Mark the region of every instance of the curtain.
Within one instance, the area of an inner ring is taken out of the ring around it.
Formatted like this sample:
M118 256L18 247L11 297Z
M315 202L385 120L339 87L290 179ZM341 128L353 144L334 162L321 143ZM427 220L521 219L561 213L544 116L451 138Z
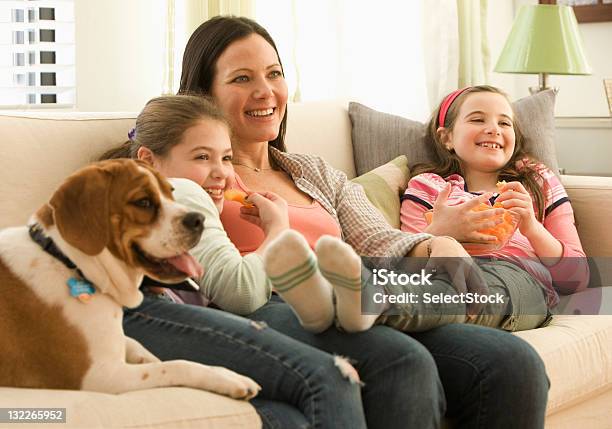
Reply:
M164 64L162 88L164 93L176 93L179 86L183 52L186 44L193 31L202 23L215 15L234 15L255 18L255 0L166 0L166 25L163 52Z
M162 95L174 94L175 68L175 0L167 0L166 5L166 27L165 36L163 42L163 54L164 58L163 62L162 87Z
M459 73L458 86L461 87L471 85L486 84L489 80L490 60L490 53L487 34L487 0L457 0L458 25L460 61L459 62Z
M290 92L290 99L295 102L331 99L360 102L375 109L424 121L429 115L431 106L435 106L445 94L461 86L486 83L489 79L490 57L487 33L487 0L413 0L409 1L381 0L375 3L363 0L166 0L168 13L164 51L165 62L163 92L174 93L178 88L184 47L193 30L208 18L220 14L230 14L254 18L268 30L276 42L283 64Z
M429 0L425 2L424 15L424 39L427 45L425 51L425 64L427 72L427 92L430 105L436 106L446 94L460 87L488 83L490 67L490 57L489 42L487 32L487 20L488 4L487 0Z
M460 57L457 0L426 0L424 10L424 38L426 42L425 51L425 62L427 81L427 92L429 103L432 107L437 105L444 96L458 87Z
M423 4L430 0L413 0L409 1L381 0L374 3L366 0L294 0L288 1L256 0L256 18L270 33L277 44L293 101L336 100L357 101L375 109L415 119L425 119L429 114L425 74L423 40Z

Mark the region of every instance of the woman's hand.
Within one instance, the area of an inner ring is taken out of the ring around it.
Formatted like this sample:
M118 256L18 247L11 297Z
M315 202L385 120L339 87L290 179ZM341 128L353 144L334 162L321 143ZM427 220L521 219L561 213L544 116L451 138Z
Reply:
M276 194L271 192L263 193L250 193L246 199L256 207L240 207L240 217L245 220L260 227L263 231L266 237L277 234L284 230L289 228L289 221L288 217L287 204L285 200Z
M534 210L531 196L521 183L517 181L513 181L505 184L500 190L501 194L496 201L502 203L503 207L508 210L516 216L520 218L519 227L520 232L526 237L529 238L539 225Z
M492 242L498 239L494 236L481 233L477 231L494 227L503 221L504 209L494 209L478 211L473 211L479 204L487 202L492 195L491 193L487 193L463 203L452 206L447 205L447 200L451 190L451 186L448 182L438 196L433 207L433 216L431 224L423 231L433 235L442 236L450 236L461 242L468 242L481 243Z
M457 293L476 293L484 295L488 294L488 287L479 268L472 257L467 253L461 244L451 237L445 236L433 237L428 245L429 252L429 259L427 264L427 268L437 271L447 272ZM478 303L472 303L467 305L467 316L477 316L484 304Z

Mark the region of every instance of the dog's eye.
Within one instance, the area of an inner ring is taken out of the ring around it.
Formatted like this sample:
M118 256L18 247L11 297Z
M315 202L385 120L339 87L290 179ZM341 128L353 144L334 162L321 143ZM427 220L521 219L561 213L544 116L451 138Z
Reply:
M153 202L148 198L142 198L138 200L132 202L132 204L140 208L146 208L144 209L152 208L153 206Z

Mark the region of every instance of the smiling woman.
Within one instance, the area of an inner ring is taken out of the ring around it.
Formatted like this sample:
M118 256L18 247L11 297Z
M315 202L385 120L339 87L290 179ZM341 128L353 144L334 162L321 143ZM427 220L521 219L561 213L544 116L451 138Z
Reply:
M236 161L241 163L241 151L267 150L267 142L275 139L284 116L287 102L287 88L278 56L268 41L256 33L233 42L233 49L224 51L219 57L216 65L217 71L211 87L211 93L220 108L232 121L233 141ZM254 168L265 169L271 167L266 162L258 165L248 164Z
M348 181L345 174L333 168L318 156L288 153L283 150L285 116L280 122L273 111L270 122L258 122L252 113L266 108L281 109L277 77L266 73L266 68L280 61L274 42L264 28L254 21L239 17L215 17L199 26L185 48L181 91L197 91L208 95L217 94L216 82L222 82L224 97L237 101L238 109L225 100L215 98L240 137L232 140L234 154L242 165L236 165L237 187L244 191L273 191L288 201L290 226L304 236L301 241L311 248L325 234L343 238L359 254L377 256L426 256L430 246L432 255L468 257L465 251L455 240L433 240L430 235L405 233L389 226L380 213L369 203L361 186ZM264 322L273 329L329 353L350 357L365 385L361 393L367 427L389 429L409 426L422 428L439 427L445 402L449 404L449 415L461 419L464 426L504 427L510 420L519 427L542 427L546 398L546 382L540 359L518 343L508 344L505 336L494 330L463 324L457 329L451 324L421 335L418 340L385 326L379 325L353 336L333 328L318 334L306 331L290 307L276 295L248 317ZM247 257L252 255L240 237L254 237L254 232L239 215L244 211L230 210L229 203L221 218L230 238ZM304 264L271 243L265 260L277 257L275 267L282 271L271 275L276 279L287 279L287 274L303 268ZM529 387L529 394L510 400L502 399L513 389L498 389L516 381L517 372L524 376L527 366L531 382L520 382ZM231 75L233 67L255 71L253 82L226 84L215 77ZM232 65L229 61L221 63L221 58L237 58L237 52L259 51L262 58L251 58L250 64ZM464 365L475 354L484 365L482 374L495 374L495 381L474 375L473 367ZM466 397L464 391L479 391L483 383L493 383L487 398ZM307 291L292 296L310 299L314 307L325 307L317 298L321 294ZM529 364L516 371L516 363L504 361L504 355L515 357L521 353ZM279 130L268 142L261 140L273 124ZM480 285L480 279L465 276L470 291ZM488 346L492 343L505 343L502 354ZM325 63L318 58L314 65L326 70ZM485 418L476 410L493 409ZM274 169L257 171L252 168L268 165ZM439 354L456 356L458 359L439 359ZM262 240L255 237L251 242L255 246ZM308 269L309 280L314 271ZM290 299L286 292L282 299ZM244 129L248 123L252 130ZM337 421L332 426L342 426Z

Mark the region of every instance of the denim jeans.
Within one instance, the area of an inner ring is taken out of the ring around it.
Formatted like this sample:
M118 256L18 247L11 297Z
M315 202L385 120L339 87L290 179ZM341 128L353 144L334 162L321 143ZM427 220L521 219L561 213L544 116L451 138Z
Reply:
M265 428L366 428L359 385L351 382L340 374L331 355L301 343L253 321L209 308L173 303L161 296L146 296L143 302L138 308L125 310L123 324L126 335L135 339L162 360L185 359L209 365L223 366L252 378L262 386L262 391L252 402L259 413Z
M365 384L362 389L363 405L369 428L437 428L444 413L458 428L543 428L549 384L542 360L529 344L508 332L474 325L452 324L410 336L386 326L378 325L365 332L354 334L343 333L334 328L317 335L304 331L288 305L274 295L270 302L248 317L254 320L263 320L271 327L293 338L327 352L347 356L352 360Z
M454 303L419 300L414 303L396 304L394 309L381 317L376 322L410 333L427 331L439 326L455 323L467 323L513 331L533 329L540 327L549 320L549 313L542 284L525 270L510 262L501 260L476 260L475 268L487 284L488 294L493 297L503 297L503 302L492 302L482 305L479 312L473 320L466 320L467 306L459 300ZM450 297L459 296L448 273L439 273L431 279L431 284L425 288L421 285L403 285L398 289L404 293L410 293L420 297L423 292Z
M525 341L506 331L474 325L460 324L451 324L425 332L410 335L427 348L435 360L444 389L447 402L447 417L454 422L454 427L463 428L494 428L498 429L513 428L543 428L549 385L543 362L535 350Z
M439 428L445 409L445 400L444 393L436 365L431 355L426 348L412 338L389 327L378 325L365 332L350 334L339 331L333 327L320 334L313 334L304 330L288 305L283 302L277 295L273 295L272 300L248 317L254 320L265 321L270 327L302 342L330 353L348 357L358 371L363 383L362 392L363 404L368 428L372 429L417 428L422 429Z

